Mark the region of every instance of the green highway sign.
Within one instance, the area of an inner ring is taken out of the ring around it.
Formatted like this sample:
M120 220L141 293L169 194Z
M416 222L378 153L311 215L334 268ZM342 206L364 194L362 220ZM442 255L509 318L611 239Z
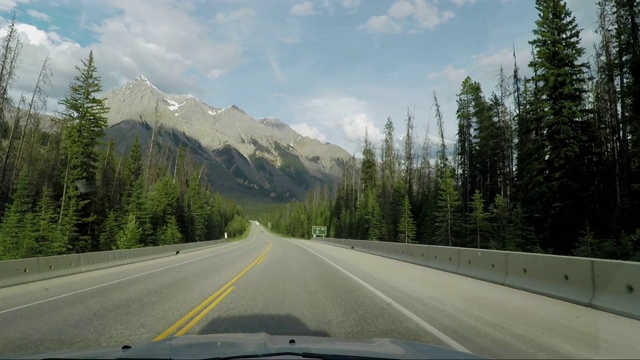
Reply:
M312 235L314 238L319 236L326 237L327 233L327 227L325 226L312 226Z

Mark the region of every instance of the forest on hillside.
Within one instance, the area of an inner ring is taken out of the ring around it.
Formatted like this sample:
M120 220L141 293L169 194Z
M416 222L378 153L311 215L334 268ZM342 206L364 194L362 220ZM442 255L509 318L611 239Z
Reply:
M514 70L511 75L497 68L498 80L495 90L482 89L479 83L468 77L462 83L457 98L457 139L452 157L448 156L444 139L442 114L435 92L433 96L438 141L432 144L426 135L421 145L413 129L414 115L408 112L403 131L403 148L395 147L396 130L390 118L386 122L383 144L372 144L365 138L362 162L353 161L345 170L340 185L332 189L317 188L310 191L305 201L282 206L261 219L264 224L271 222L273 231L291 236L310 238L312 225L327 225L331 237L483 248L640 261L640 2L636 0L599 0L597 29L600 39L594 46L594 55L585 62L580 29L566 2L561 0L535 0L538 16L530 43L532 59L527 65L532 76L523 78L514 50Z
M121 249L218 239L228 232L229 237L240 236L249 227L235 202L225 199L213 191L203 175L204 164L195 164L188 149L181 147L173 157L152 139L145 147L136 138L128 154L117 150L114 139L104 139L108 109L100 95L102 90L92 52L77 68L77 74L69 87L68 95L59 102L62 109L53 116L45 115L51 72L48 57L44 59L33 92L14 101L7 96L19 72L21 44L14 17L0 46L0 260L104 250ZM158 122L149 121L154 135Z

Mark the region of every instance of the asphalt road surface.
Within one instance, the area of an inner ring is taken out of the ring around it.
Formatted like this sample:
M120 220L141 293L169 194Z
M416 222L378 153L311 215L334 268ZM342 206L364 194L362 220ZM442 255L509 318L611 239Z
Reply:
M273 335L297 335L328 336L347 339L390 338L415 341L466 351L491 358L637 358L640 354L640 321L486 282L314 241L285 239L269 233L254 223L247 239L205 249L154 260L0 289L0 357L41 351L139 344L172 336L220 333L247 333L266 332Z

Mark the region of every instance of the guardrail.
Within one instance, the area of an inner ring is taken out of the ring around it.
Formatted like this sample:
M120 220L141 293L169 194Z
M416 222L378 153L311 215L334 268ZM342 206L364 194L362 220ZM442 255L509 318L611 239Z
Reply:
M317 238L314 240L424 266L515 288L559 299L640 320L640 263L610 260L489 250L361 240Z
M223 243L227 241L226 239L160 246L85 253L13 260L0 261L0 288L79 273L111 267L173 255L178 251L183 252L211 246Z

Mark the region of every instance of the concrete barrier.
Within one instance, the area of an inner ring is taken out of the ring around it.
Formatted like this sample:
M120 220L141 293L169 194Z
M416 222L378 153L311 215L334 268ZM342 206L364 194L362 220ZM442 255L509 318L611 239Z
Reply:
M593 292L592 260L586 258L507 252L507 277L505 285L583 305L589 306Z
M459 248L452 247L436 246L429 246L429 257L428 266L441 270L452 272L456 272L458 268L460 260Z
M352 246L356 247L355 246L359 240L344 239L330 238L315 238L311 240L313 240L332 244L337 246L350 248Z
M70 254L72 255L67 255L44 257L37 258L38 262L38 271L42 279L45 279L75 274L82 272L80 254Z
M164 246L117 250L67 255L0 261L0 288L22 284L52 278L111 267L173 255L179 250L186 252L225 243L224 239L193 243L179 244Z
M38 267L38 258L28 258L30 259L9 260L0 262L0 287L6 287L40 280L41 278Z
M121 249L117 250L114 250L110 251L110 261L113 263L123 263L127 261L130 257L130 250L128 249Z
M640 263L608 260L593 260L594 286L594 295L590 305L597 309L606 311L633 318L640 319Z
M572 257L463 248L459 248L358 240L336 239L318 239L320 241L361 251L402 261L409 262L511 287L587 306L636 319L640 319L640 263Z
M81 267L83 272L95 270L105 268L113 265L110 261L110 251L100 251L102 252L84 253L80 254L80 259Z
M417 264L423 266L427 266L429 259L429 246L425 245L411 244L405 244L404 246L407 250L406 258L405 261L411 263Z
M474 278L499 284L504 284L507 277L507 253L502 251L487 250L460 248L459 253L460 257L459 264L457 271L458 274Z

